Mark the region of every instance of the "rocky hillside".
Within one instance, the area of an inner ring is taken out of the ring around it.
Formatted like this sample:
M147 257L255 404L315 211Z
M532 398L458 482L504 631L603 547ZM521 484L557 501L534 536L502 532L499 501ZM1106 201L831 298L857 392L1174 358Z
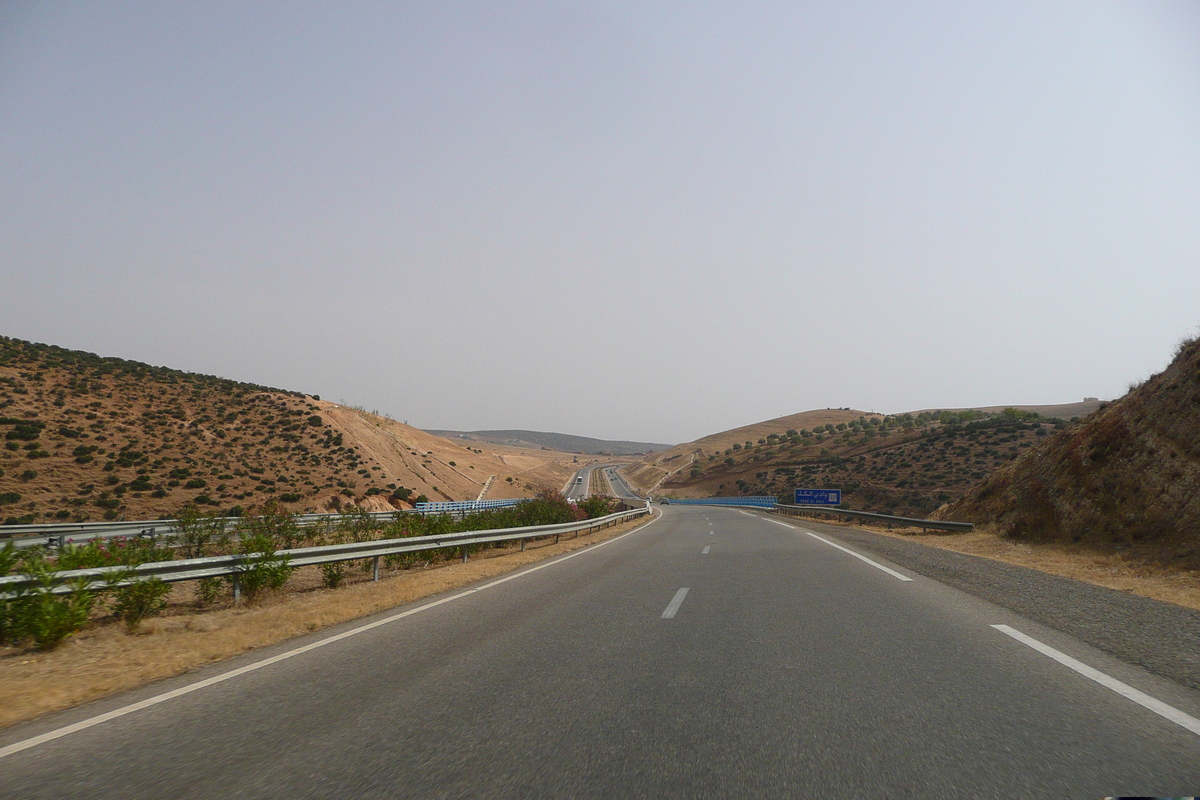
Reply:
M944 513L949 518L994 524L1011 537L1084 543L1103 548L1141 548L1200 567L1200 339L1182 343L1170 367L1061 433L990 476Z
M572 472L571 455L471 443L453 443L384 417L293 392L0 337L0 523L113 519L146 519L168 516L188 503L234 512L274 500L291 510L326 510L354 504L374 510L405 507L423 494L430 499L474 499L486 488L487 498L522 496L561 487Z

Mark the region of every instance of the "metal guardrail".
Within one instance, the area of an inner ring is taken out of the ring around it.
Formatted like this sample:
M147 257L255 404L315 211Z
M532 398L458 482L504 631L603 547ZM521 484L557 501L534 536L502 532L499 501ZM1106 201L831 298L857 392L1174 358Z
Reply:
M0 544L13 540L18 548L45 546L62 546L69 543L84 543L92 540L128 537L175 537L178 532L176 519L133 521L68 523L57 523L11 526L0 526ZM476 511L513 506L530 498L519 498L510 500L472 501L419 503L415 509L380 512L366 512L366 516L376 521L389 521L405 514L425 514L448 513L461 516ZM339 521L349 515L339 513L312 513L292 515L297 527L307 527ZM220 522L228 530L246 517L213 518L213 523Z
M110 522L56 523L37 525L0 527L0 544L13 540L18 548L52 545L61 546L70 543L82 543L97 539L129 537L174 537L178 532L177 521L172 519ZM312 513L291 516L298 527L308 527L340 520L349 515L337 513ZM388 512L367 512L367 516L376 521L394 520L398 515L417 512L400 510ZM246 517L212 518L215 525L218 521L227 528L231 528Z
M486 510L500 508L511 507L528 500L531 498L517 498L512 499L481 500L465 501L425 502L415 504L415 511L422 513L451 513Z
M875 513L819 506L800 506L784 504L776 504L772 510L789 516L802 516L816 514L822 514L844 518L855 518L886 523L890 526L894 524L906 527L918 527L927 530L973 531L974 527L973 523L932 520L894 516Z
M651 514L648 503L639 508L583 521L550 525L487 530L280 550L273 555L286 558L290 566L302 566L372 558L374 579L379 580L379 557L435 549L462 548L463 561L467 561L467 548L472 545L521 539L523 551L525 539L555 536L556 542L562 534L603 528ZM235 598L240 596L238 576L255 568L265 558L263 553L216 556L161 562L59 571L53 576L57 586L51 590L56 594L67 594L78 590L65 582L91 581L94 589L115 588L153 577L168 582L179 582L214 577L233 577ZM11 597L18 591L38 586L37 579L27 575L0 576L0 599Z
M732 497L695 498L681 499L668 498L670 504L687 505L730 506L750 507L773 508L777 502L777 498L773 496L738 496Z

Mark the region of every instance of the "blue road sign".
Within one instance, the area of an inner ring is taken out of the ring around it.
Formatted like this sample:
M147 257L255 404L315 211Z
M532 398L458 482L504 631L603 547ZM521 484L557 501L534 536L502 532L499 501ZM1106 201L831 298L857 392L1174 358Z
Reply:
M796 488L794 503L797 505L840 505L841 501L841 490L803 489Z

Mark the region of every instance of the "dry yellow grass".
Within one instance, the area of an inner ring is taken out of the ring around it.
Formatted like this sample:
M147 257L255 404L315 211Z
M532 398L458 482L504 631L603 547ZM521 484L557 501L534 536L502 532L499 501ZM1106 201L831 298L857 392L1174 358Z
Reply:
M95 624L50 653L0 647L0 728L175 675L264 646L502 574L521 567L610 539L648 522L644 519L552 544L529 543L523 553L518 545L481 552L466 563L450 562L436 568L385 572L378 583L365 580L334 590L321 589L316 567L298 572L289 585L291 591L254 604L202 612L186 605L173 604L165 615L142 622L137 635L131 635L118 623ZM174 599L187 600L190 590L183 587Z

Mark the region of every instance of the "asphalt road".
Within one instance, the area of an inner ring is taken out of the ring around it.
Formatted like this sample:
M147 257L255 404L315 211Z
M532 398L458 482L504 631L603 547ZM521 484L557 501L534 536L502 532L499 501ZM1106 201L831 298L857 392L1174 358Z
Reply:
M388 797L954 797L1189 795L1200 791L1200 691L1127 662L1005 607L969 594L805 525L732 509L671 506L650 526L516 577L408 607L334 629L0 733L0 797ZM16 752L11 746L290 652L285 659Z
M576 501L585 499L588 495L590 491L592 467L582 467L571 480L565 495L568 500ZM580 477L583 481L579 481Z
M610 486L615 496L621 499L627 499L631 500L642 499L632 489L616 467L609 467L607 471Z

